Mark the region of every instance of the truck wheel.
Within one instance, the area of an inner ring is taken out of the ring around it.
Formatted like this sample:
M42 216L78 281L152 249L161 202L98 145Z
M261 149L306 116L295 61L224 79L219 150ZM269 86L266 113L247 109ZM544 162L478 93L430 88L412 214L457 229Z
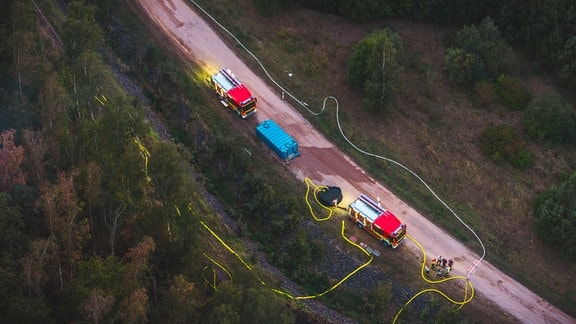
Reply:
M385 241L387 240L382 240L382 242L383 246L387 247L390 246L389 242Z
M357 226L361 229L363 229L364 226L362 225L364 224L358 223L357 222Z

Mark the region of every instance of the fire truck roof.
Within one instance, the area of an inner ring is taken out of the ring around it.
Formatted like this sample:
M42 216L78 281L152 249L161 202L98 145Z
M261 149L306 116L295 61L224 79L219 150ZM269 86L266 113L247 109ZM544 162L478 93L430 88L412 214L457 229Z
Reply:
M227 92L234 88L235 84L221 71L218 72L218 73L212 76L213 80L217 83Z
M351 204L352 207L385 232L388 233L392 233L396 231L402 224L394 214L386 209L369 197L363 194L358 197L358 199Z
M398 230L398 229L402 224L394 214L387 210L373 223L377 226L381 228L384 232L389 233L393 233Z
M241 85L238 86L228 91L228 95L237 102L237 103L242 104L246 101L247 101L253 98L250 92L245 86Z

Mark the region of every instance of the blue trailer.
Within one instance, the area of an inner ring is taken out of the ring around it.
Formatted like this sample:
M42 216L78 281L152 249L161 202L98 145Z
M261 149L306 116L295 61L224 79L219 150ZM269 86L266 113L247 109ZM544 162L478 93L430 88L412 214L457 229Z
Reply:
M267 119L256 127L256 132L259 138L263 140L281 159L289 161L300 155L298 148L298 143L278 125L271 119Z

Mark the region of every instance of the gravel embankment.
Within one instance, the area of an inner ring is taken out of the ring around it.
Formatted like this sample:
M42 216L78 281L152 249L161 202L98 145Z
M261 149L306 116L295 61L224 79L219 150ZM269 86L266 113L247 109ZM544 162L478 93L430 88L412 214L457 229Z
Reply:
M128 76L121 72L120 68L116 65L109 65L116 79L123 87L126 92L134 97L138 101L142 104L145 109L145 113L146 119L151 125L152 129L156 132L161 140L166 141L170 141L172 140L169 132L167 128L164 124L152 109L151 110L150 104L148 99L141 88L131 80Z
M257 244L246 237L241 237L243 245L247 253L256 261L258 266L266 273L278 281L282 289L287 291L293 296L301 296L305 295L298 285L285 276L282 271L268 263L264 253L260 251ZM307 299L301 301L316 318L327 323L357 323L356 321L326 306L320 302L314 299ZM238 226L235 220L228 215L222 205L209 193L204 190L204 198L214 209L216 213L220 216L223 222L238 233ZM337 269L344 269L341 264L335 263L330 266Z

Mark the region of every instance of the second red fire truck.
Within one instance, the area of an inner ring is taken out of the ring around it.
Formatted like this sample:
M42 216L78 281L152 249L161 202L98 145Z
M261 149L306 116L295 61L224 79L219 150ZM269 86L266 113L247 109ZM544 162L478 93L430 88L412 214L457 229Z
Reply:
M349 205L348 210L351 220L355 222L357 226L363 229L381 241L384 246L390 246L396 249L406 237L406 225L401 223L393 213L381 206L379 202L362 193L356 200Z
M249 89L243 85L237 77L233 74L231 70L227 68L224 68L208 78L208 82L218 95L222 104L227 107L235 111L240 117L245 118L253 114L257 111L257 99L253 97Z

